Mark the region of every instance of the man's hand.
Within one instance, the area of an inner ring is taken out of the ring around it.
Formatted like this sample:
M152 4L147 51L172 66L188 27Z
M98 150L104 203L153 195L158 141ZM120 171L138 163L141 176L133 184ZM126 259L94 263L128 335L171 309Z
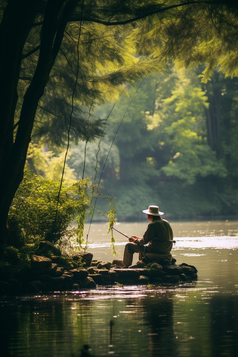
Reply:
M135 240L140 239L139 237L135 236L131 236L129 239L130 242L135 242Z

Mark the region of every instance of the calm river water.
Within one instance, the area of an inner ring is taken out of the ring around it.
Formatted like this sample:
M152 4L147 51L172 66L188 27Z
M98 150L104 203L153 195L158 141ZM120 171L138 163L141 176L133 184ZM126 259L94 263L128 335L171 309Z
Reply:
M215 222L171 222L176 242L172 252L178 264L185 262L196 266L198 270L198 281L194 284L183 285L174 287L150 286L101 287L95 290L64 293L55 292L50 295L34 296L21 296L14 298L0 298L0 356L49 357L67 357L80 356L83 344L89 344L93 356L118 356L139 357L151 356L211 357L226 356L233 357L238 355L238 221L217 221ZM106 223L91 225L88 250L94 254L94 259L113 260ZM125 223L117 224L118 229L128 234L142 236L148 222L141 223ZM116 258L121 259L126 239L116 233L116 249L119 254Z

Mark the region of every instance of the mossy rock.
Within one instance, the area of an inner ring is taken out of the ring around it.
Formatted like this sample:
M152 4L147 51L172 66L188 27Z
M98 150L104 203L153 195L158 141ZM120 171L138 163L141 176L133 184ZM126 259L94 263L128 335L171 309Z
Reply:
M43 255L50 258L52 255L55 256L61 256L61 250L58 248L54 246L55 245L48 241L42 241L39 243L39 247L36 253L38 255Z
M148 269L153 270L162 270L163 269L162 265L158 264L160 263L154 262L153 263L149 263L147 266Z

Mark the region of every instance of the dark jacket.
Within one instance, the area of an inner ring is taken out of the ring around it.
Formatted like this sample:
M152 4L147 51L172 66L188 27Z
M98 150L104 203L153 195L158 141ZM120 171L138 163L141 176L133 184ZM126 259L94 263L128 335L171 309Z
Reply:
M148 227L143 236L143 238L137 240L136 243L143 246L146 245L148 247L146 251L161 254L169 254L172 248L172 242L169 241L173 240L173 232L169 222L163 219L159 216L155 216L153 220L153 222L149 223Z

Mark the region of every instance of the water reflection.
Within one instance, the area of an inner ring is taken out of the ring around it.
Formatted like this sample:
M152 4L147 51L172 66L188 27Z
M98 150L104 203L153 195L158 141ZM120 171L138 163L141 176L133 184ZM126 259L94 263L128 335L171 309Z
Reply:
M210 303L211 323L211 338L212 352L214 356L219 356L223 355L230 356L237 356L238 340L238 329L237 325L238 317L238 298L234 296L218 296L212 296ZM221 351L225 351L226 352L222 354Z
M176 345L172 342L174 342L175 336L173 326L173 299L171 293L168 293L159 299L155 299L154 296L146 298L142 302L143 310L146 311L145 323L148 327L148 332L149 356L153 357L158 355L165 356L165 355L176 356Z
M79 357L84 344L88 344L92 349L92 353L94 357L113 355L119 357L171 356L186 357L209 357L236 356L238 345L238 263L237 258L238 238L232 236L220 237L215 231L216 237L180 236L188 245L173 248L173 255L177 260L178 264L185 262L196 266L198 270L198 280L197 284L186 285L173 288L157 286L134 286L105 288L101 287L96 290L41 296L31 296L0 300L0 357L6 357ZM97 238L95 234L95 244L102 243L102 248L95 249L97 259L110 259L106 245L108 236ZM135 224L123 227L123 231L129 234L137 229L139 235L145 224ZM238 225L236 221L236 226L226 228L234 233ZM235 242L233 248L228 249L227 242ZM205 242L214 243L214 247L206 247Z
M94 356L105 356L109 354L116 356L152 356L234 356L238 346L238 297L219 293L216 289L191 287L169 289L138 287L137 290L133 287L111 289L111 295L105 289L90 292L49 296L21 298L11 301L1 301L0 335L1 339L1 356L25 356L30 357L51 356L79 356L84 344L89 344Z

